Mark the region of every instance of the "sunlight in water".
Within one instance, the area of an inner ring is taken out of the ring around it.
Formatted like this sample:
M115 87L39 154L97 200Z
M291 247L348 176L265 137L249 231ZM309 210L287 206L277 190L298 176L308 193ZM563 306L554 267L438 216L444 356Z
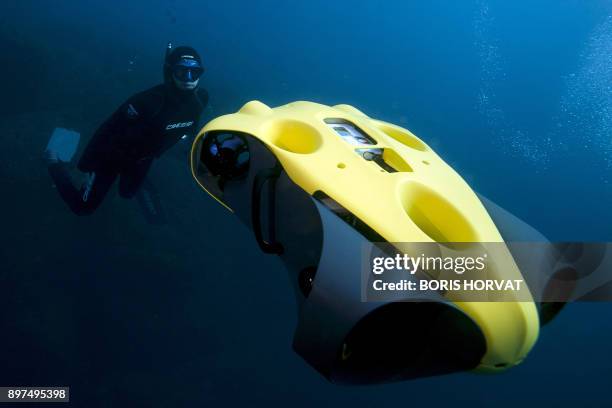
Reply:
M561 101L560 116L557 126L559 131L563 131L569 139L568 144L583 146L587 150L593 153L595 160L604 160L607 170L612 170L612 16L607 16L593 31L584 47L577 72L569 74L565 79L567 90ZM601 175L606 183L610 183L611 177L609 171Z
M497 38L492 34L492 29L495 24L495 20L486 1L482 0L478 2L474 28L475 30L476 46L480 61L480 87L477 102L477 109L483 117L487 125L495 135L497 143L507 153L520 158L531 164L537 164L536 169L545 169L549 161L550 149L550 138L531 134L528 130L517 128L507 117L505 112L499 103L495 88L496 84L506 80L506 73L503 67L505 63L501 53Z

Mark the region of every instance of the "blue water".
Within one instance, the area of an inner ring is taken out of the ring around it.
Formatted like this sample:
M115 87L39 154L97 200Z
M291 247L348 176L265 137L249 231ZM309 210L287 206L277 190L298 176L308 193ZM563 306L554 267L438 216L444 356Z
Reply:
M474 1L371 2L349 1L196 1L66 2L10 0L0 4L0 38L3 44L0 115L3 234L2 239L0 385L71 385L74 406L381 406L402 405L531 406L610 406L612 320L610 304L573 304L544 330L537 345L524 364L498 377L464 374L375 387L340 387L327 383L290 349L297 314L288 279L278 260L260 253L248 231L193 185L183 156L172 151L152 169L172 219L169 226L154 228L146 224L133 203L111 196L92 218L75 218L59 200L39 158L49 134L56 125L76 128L87 139L103 119L127 96L161 81L161 63L166 42L187 43L201 51L207 70L202 83L210 92L209 118L234 111L253 98L274 107L295 100L351 104L370 115L408 128L420 136L479 191L556 240L610 241L612 228L612 3L602 0Z

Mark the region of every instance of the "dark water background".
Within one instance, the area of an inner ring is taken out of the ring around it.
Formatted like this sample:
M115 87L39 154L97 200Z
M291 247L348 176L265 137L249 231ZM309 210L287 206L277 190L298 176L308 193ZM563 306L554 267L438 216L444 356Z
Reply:
M451 403L461 406L611 406L612 362L612 307L608 304L575 304L545 329L528 359L520 366L496 377L464 374L375 387L340 387L327 383L290 349L297 314L288 279L278 260L260 253L250 233L194 185L180 146L156 163L152 174L169 212L170 224L161 228L147 225L133 202L111 195L93 217L78 218L69 213L56 194L39 157L54 126L77 129L86 141L97 127L127 96L161 81L161 65L165 42L188 43L200 50L208 70L202 82L211 94L208 118L233 111L253 98L274 106L297 100L311 100L327 104L350 103L372 116L407 127L417 133L478 190L556 240L610 241L612 234L612 3L603 0L471 1L222 1L4 1L0 5L1 76L0 139L2 262L0 274L0 385L71 385L74 407L152 406L344 406L439 405Z

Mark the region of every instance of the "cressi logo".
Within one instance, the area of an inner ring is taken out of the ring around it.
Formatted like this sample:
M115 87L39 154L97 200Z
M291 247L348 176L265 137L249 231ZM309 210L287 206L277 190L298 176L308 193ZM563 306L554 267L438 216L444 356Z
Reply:
M166 130L178 129L179 128L184 128L192 126L194 122L192 121L188 121L190 122L184 122L172 124L169 124L166 128Z
M132 118L138 116L139 114L138 112L132 104L129 104L127 108L127 115Z

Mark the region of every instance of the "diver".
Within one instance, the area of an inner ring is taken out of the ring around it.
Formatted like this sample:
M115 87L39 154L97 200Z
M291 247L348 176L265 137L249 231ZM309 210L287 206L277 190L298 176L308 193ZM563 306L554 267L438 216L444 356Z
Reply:
M163 71L164 83L134 95L119 107L97 130L86 147L77 165L78 170L86 174L86 182L78 189L71 180L68 164L78 145L78 133L71 132L77 136L72 138L66 129L56 129L45 151L45 158L49 172L61 197L76 215L87 215L93 213L101 203L115 181L119 178L119 195L124 198L136 197L141 205L150 209L144 213L149 222L156 223L145 213L159 212L157 194L150 184L145 180L153 161L182 139L194 139L200 117L208 101L208 94L199 84L204 69L200 56L193 48L184 46L174 48L168 43Z

